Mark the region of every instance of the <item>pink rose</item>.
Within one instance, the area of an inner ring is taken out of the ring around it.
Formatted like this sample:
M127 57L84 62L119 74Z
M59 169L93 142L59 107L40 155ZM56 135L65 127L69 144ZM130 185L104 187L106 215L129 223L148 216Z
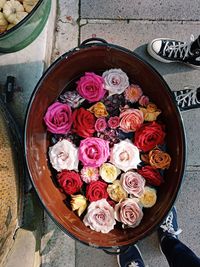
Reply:
M79 151L78 150L79 155L79 159L82 163L84 166L97 167L101 166L108 158L110 154L109 149L109 142L104 140L100 138L95 137L91 137L85 139L80 142Z
M115 226L116 222L114 218L114 210L112 206L105 200L107 199L103 199L93 202L88 206L87 213L84 218L83 221L85 225L90 227L91 229L96 231L98 232L107 233L114 229L114 224Z
M140 105L145 107L149 104L149 100L148 96L142 95L144 96L141 96L140 100L139 98L139 103Z
M123 224L128 226L134 228L139 225L143 217L143 213L141 208L138 204L138 199L134 198L130 199L129 198L115 205L115 219L118 221L123 223Z
M115 129L119 126L120 120L121 119L117 116L113 116L115 117L110 117L108 121L108 126L113 129Z
M63 104L59 102L56 102L54 103L48 107L47 111L44 117L44 120L48 131L57 134L64 134L68 133L71 127L72 123L72 114L71 107L67 104Z
M142 125L144 120L143 113L143 112L137 109L129 108L131 109L127 109L120 114L120 129L125 132L127 133L130 132L134 132Z
M129 171L121 175L120 181L124 190L129 194L131 194L135 196L136 197L140 197L144 192L145 181L143 177L139 174L137 172L131 171Z
M87 72L86 71L85 76L81 77L79 81L77 83L77 87L76 89L80 95L81 96L90 102L96 102L102 99L105 94L104 83L104 79L100 76L92 72Z
M105 118L98 118L96 121L95 126L95 130L98 132L102 132L106 129L107 125Z

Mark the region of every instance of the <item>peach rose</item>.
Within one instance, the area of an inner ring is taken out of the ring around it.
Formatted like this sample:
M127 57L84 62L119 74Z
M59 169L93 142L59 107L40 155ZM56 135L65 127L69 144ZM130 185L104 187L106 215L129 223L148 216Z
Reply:
M145 180L141 175L136 172L132 171L129 171L123 174L122 173L120 180L122 184L122 186L126 192L135 196L136 197L140 197L144 192Z
M130 199L131 198L128 198L123 201L115 205L115 219L120 222L124 224L124 226L126 226L134 228L139 225L143 217L143 214L142 209L139 205L138 203L138 199L134 198Z
M143 114L141 110L130 108L128 109L127 109L120 114L120 129L124 132L128 133L129 132L134 132L143 124L144 120Z

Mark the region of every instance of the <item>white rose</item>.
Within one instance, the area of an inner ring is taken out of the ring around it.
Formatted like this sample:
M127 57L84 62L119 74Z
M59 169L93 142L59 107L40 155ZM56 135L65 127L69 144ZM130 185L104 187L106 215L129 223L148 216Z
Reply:
M104 79L104 85L105 89L109 91L109 96L116 94L120 94L124 92L124 91L129 85L129 81L128 77L125 72L124 72L120 69L111 69L107 71L105 71L102 75L102 76Z
M96 231L98 232L107 233L114 229L114 226L116 223L114 216L114 210L106 200L107 199L102 199L100 200L89 203L91 204L88 207L87 213L84 218L83 221L85 225L90 227L91 229Z
M141 162L138 148L134 145L127 139L122 141L121 141L113 146L110 156L110 162L116 166L118 168L124 171L125 172L132 169L137 169L137 165Z
M78 150L70 141L63 139L55 144L54 146L50 147L49 148L49 155L50 161L54 169L58 170L56 171L69 170L78 170Z

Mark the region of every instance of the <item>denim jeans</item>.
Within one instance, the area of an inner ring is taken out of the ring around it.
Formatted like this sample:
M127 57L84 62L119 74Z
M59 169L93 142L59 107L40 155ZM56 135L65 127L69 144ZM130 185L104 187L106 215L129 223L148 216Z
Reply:
M199 258L185 245L179 240L173 237L168 237L168 236L164 238L161 244L161 246L162 250L166 257L170 267L200 267L200 258Z

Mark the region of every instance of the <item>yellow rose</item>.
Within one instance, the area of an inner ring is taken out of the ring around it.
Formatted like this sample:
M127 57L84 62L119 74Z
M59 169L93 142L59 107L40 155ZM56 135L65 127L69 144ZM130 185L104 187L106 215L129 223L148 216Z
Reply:
M155 189L151 187L145 186L144 188L144 192L142 196L141 196L139 200L140 200L140 202L144 208L150 208L155 204L157 200L157 196L156 191Z
M77 211L78 215L78 216L82 216L81 215L85 210L87 206L87 201L85 197L83 195L79 194L77 195L71 195L71 199L72 198L70 202L71 206L73 211Z
M156 120L158 116L161 112L161 110L159 110L155 104L151 103L149 103L146 108L142 107L138 108L143 112L144 120L146 121L150 121L148 122L154 121Z
M105 182L110 183L114 182L119 174L122 172L112 164L110 163L105 163L100 167L100 171L99 172L101 177Z
M95 115L95 117L99 118L102 117L107 117L108 115L108 113L104 104L100 102L97 103L88 109L89 111Z
M110 198L115 201L118 202L119 202L124 199L127 198L128 195L126 191L123 189L119 180L116 180L112 183L114 184L108 185L107 190L108 193Z

